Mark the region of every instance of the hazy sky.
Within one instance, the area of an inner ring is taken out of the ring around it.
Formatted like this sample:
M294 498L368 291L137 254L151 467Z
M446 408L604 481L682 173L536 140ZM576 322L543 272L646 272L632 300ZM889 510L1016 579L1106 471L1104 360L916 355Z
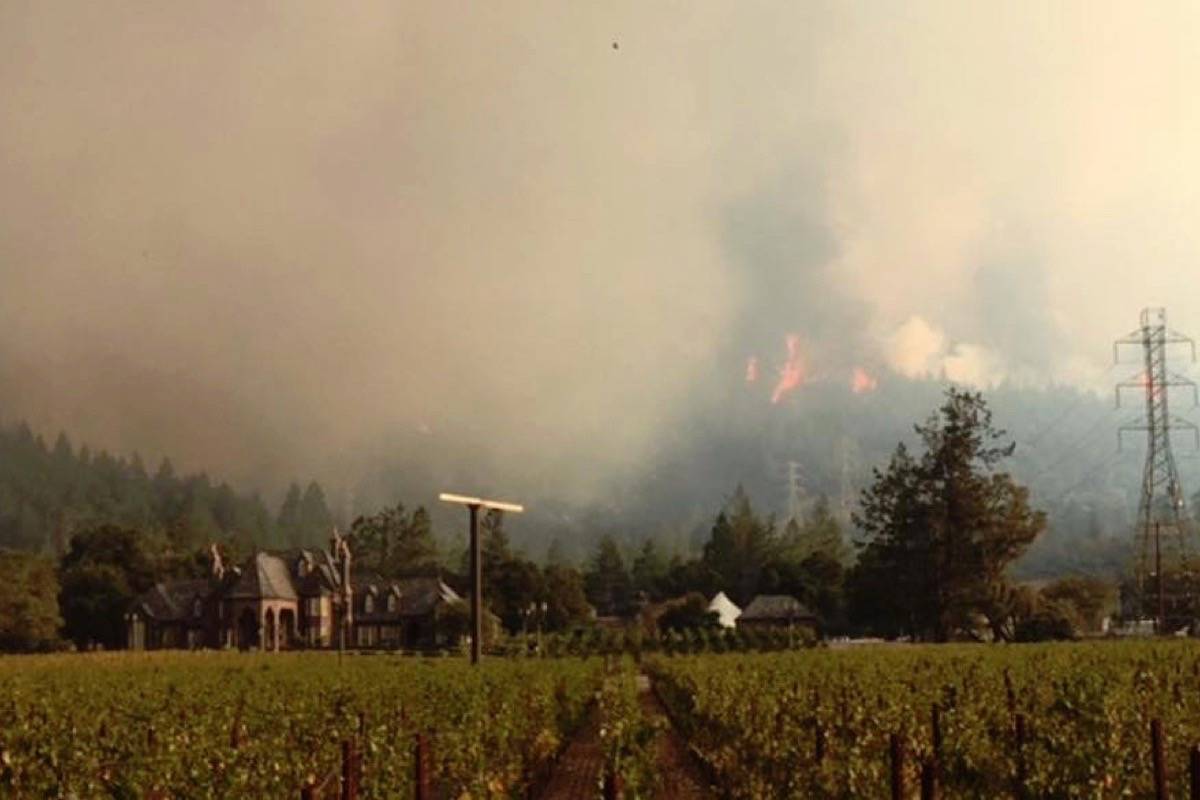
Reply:
M1102 381L1111 339L1130 331L1143 304L1166 304L1176 327L1200 335L1195 269L1200 242L1200 6L1163 4L795 3L71 3L0 1L0 413L122 451L136 449L267 486L294 474L346 479L362 455L402 446L451 453L493 483L587 496L601 477L628 473L713 388L740 381L751 354L772 380L795 333L813 370L841 375L860 363L873 372L941 373L966 381Z

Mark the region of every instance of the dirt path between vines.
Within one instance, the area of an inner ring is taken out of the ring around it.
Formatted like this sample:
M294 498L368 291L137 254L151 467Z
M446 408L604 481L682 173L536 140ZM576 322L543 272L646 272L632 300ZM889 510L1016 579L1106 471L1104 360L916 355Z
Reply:
M660 783L656 797L662 800L711 800L716 797L699 766L684 740L674 728L661 703L653 691L648 676L640 675L638 679L643 712L648 718L661 720L663 725L657 743Z
M640 699L643 711L649 718L662 720L662 727L656 743L660 782L656 797L662 800L712 800L717 796L709 787L702 773L683 740L671 725L660 702L651 690L649 679L643 675L638 678ZM545 790L542 794L542 800L592 800L600 795L601 778L604 765L597 720L591 720L573 739L555 766Z
M599 722L594 716L576 735L555 765L545 789L541 796L542 800L572 800L576 798L594 798L598 796L603 766L603 754L599 734Z

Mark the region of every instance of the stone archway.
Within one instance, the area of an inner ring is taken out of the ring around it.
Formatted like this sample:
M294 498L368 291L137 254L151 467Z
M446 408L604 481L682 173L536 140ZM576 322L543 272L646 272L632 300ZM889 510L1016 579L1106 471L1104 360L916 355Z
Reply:
M237 645L241 650L253 649L260 646L260 639L259 634L260 628L257 616L253 608L246 607L242 610L238 617L237 624Z

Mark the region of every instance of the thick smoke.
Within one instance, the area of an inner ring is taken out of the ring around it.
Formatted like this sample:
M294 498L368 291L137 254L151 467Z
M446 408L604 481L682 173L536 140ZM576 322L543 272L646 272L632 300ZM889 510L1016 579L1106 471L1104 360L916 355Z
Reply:
M828 8L817 5L477 4L155 4L124 7L13 2L0 6L0 397L3 414L121 451L140 450L274 489L294 475L314 474L346 492L382 462L421 465L423 483L588 500L637 477L695 416L741 390L748 357L771 379L789 333L800 337L811 369L851 381L854 366L989 384L1000 380L1098 382L1108 340L1134 326L1140 305L1168 302L1175 326L1200 331L1200 304L1190 284L1199 239L1193 175L1200 167L1200 102L1192 89L1200 65L1195 8L1098 10L1091 4L1022 9L904 3Z

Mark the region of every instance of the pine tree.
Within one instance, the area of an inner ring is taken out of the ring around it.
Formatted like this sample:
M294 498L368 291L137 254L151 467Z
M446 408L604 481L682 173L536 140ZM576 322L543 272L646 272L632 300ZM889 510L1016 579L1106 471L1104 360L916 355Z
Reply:
M765 570L778 555L779 543L773 518L760 518L755 513L748 495L740 484L716 519L708 542L703 550L702 565L719 579L720 586L736 603L745 604L761 591Z
M300 502L299 515L299 525L301 533L301 541L309 545L317 545L325 541L332 532L333 524L333 517L327 505L324 491L316 481L311 481L305 490Z
M631 609L632 601L632 592L631 579L616 541L608 534L600 539L584 574L586 592L588 599L601 615L623 615Z
M632 585L635 592L644 593L649 600L660 600L664 595L665 585L669 567L668 561L653 539L648 538L644 542L633 562L631 570Z
M875 470L875 483L863 492L860 512L854 520L867 537L851 582L858 613L882 632L906 631L915 636L943 641L970 627L973 614L995 615L997 607L989 599L1004 594L1005 570L1045 528L1045 514L1029 507L1027 491L997 466L1013 453L1013 444L1001 444L1005 432L993 428L991 414L980 395L951 388L941 409L916 429L925 451L915 459L901 443L885 470ZM999 620L992 620L993 630L1001 627Z
M301 510L302 494L300 486L293 481L289 486L277 517L276 525L282 539L293 547L304 546Z

